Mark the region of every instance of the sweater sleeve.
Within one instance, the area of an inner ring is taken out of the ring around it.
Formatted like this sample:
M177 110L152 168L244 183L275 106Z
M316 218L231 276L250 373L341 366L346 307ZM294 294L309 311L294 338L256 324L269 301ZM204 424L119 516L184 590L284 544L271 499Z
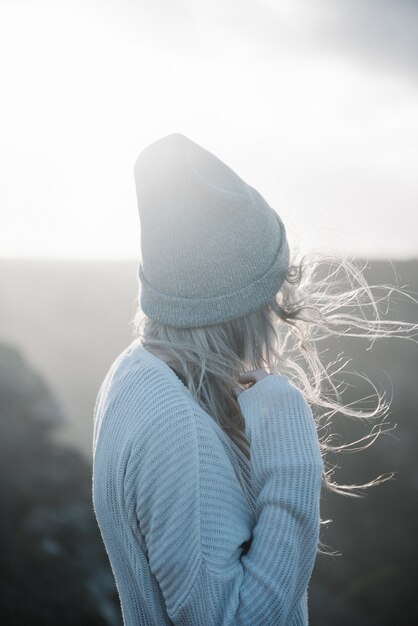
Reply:
M150 427L146 440L132 449L133 458L136 517L143 536L150 568L157 580L171 621L177 626L294 626L307 624L301 605L313 568L319 536L319 497L323 466L313 417L301 393L283 375L268 375L240 394L238 401L250 435L251 477L256 489L258 517L256 526L251 529L248 508L231 464L214 430L208 424L209 417L199 407L178 398L164 404ZM252 536L252 542L247 554L242 554L242 543Z

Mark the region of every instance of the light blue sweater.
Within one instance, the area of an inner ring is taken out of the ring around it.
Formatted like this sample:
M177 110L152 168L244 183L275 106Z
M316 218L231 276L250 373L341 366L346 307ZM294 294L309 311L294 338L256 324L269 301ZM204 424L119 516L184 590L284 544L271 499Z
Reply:
M251 462L245 462L236 454L236 446L216 423L195 401L187 388L166 363L145 349L136 338L113 362L100 388L94 411L93 462L92 488L94 510L116 583L125 626L156 626L170 624L185 626L303 626L308 625L307 590L318 548L320 491L323 466L314 419L302 394L282 375L269 375L241 393L238 399L251 443ZM245 554L242 544L250 539L251 545Z

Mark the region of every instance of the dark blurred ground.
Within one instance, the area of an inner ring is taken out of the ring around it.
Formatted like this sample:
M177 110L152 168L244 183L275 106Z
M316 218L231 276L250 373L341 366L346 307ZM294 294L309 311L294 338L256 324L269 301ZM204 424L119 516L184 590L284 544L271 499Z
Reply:
M111 570L94 517L91 502L91 442L93 405L100 383L112 360L134 338L129 323L134 313L137 284L135 263L95 263L1 261L0 266L0 285L3 296L0 311L0 494L3 505L0 520L0 622L7 625L98 624L121 625L120 610ZM393 395L390 422L398 427L389 435L381 436L369 449L329 459L340 466L333 477L340 483L364 483L386 472L396 472L394 480L368 490L366 498L356 499L323 492L322 518L334 520L322 530L322 540L341 557L318 556L309 592L310 620L311 626L412 626L418 623L416 580L418 501L417 419L418 393L418 347L409 341L378 341L370 352L366 341L340 339L328 343L329 356L345 350L354 360L351 367L364 372ZM335 419L335 430L348 442L368 433L372 425L352 419ZM418 261L395 263L400 284L409 284L411 290L418 291ZM395 282L395 274L388 263L373 262L367 275L371 283ZM404 301L393 304L392 317L418 321L418 306ZM358 383L352 398L364 395L370 391L364 383Z

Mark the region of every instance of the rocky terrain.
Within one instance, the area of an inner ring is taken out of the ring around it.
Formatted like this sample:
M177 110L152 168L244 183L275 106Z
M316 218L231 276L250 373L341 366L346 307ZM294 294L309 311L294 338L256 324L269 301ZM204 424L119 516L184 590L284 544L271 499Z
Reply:
M54 626L58 624L109 625L115 626L121 624L120 614L113 579L91 506L91 467L78 450L51 441L51 434L62 422L59 406L43 380L29 365L19 352L7 344L0 344L0 496L2 504L2 513L0 519L0 623L10 625Z

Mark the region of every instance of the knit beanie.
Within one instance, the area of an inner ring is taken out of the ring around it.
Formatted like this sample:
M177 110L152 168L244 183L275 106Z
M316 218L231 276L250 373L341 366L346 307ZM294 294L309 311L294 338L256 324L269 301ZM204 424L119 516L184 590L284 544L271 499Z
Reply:
M289 250L284 226L279 216L256 190L240 178L233 170L214 155L182 134L174 133L166 136L147 146L139 155L133 167L141 228L141 261L138 269L141 309L150 318L175 327L197 327L225 322L245 315L264 305L274 297L283 283L289 265Z

